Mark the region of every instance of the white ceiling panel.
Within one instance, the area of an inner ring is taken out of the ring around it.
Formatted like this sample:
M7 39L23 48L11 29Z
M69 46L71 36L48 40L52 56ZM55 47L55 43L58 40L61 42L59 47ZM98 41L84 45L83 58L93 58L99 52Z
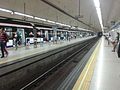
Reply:
M9 9L11 10L20 12L28 14L39 17L55 21L67 24L74 26L78 26L83 28L90 29L89 27L68 16L54 8L49 5L45 3L40 0L0 0L0 7L3 8ZM104 27L105 26L111 27L111 23L109 22L113 21L117 22L120 18L120 11L119 13L120 5L120 0L100 0L101 6L102 15ZM80 15L84 16L83 17L78 19L82 21L87 24L88 24L93 27L97 29L95 30L101 30L101 29L98 18L94 4L93 0L80 0ZM79 14L79 0L45 0L51 2L53 4L66 12L74 17L78 16ZM24 18L19 16L8 14L9 13L0 12L0 16L4 16L16 18L22 18L20 19Z

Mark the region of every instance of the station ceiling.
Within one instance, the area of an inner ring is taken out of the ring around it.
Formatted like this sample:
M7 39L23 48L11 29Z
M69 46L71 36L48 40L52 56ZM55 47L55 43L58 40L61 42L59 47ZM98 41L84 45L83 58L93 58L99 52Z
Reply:
M0 0L0 8L3 8L27 14L35 16L46 19L66 24L77 27L77 26L81 28L90 29L94 31L101 31L101 27L99 22L96 10L94 4L93 0L5 0ZM119 20L120 14L119 10L120 8L120 0L100 0L101 6L102 18L103 22L103 26L110 28L111 26L111 22L116 22ZM4 16L13 18L24 19L29 20L36 21L36 20L28 18L22 17L24 16L19 16L12 14L7 13L5 12L1 12L0 10L0 16ZM46 22L41 21L37 21L37 22L46 23ZM46 3L47 2L51 3L50 4ZM53 6L49 5L52 4ZM80 17L77 16L81 15L80 16ZM47 1L45 2L43 1ZM80 1L80 3L78 2ZM57 10L56 8L57 6Z

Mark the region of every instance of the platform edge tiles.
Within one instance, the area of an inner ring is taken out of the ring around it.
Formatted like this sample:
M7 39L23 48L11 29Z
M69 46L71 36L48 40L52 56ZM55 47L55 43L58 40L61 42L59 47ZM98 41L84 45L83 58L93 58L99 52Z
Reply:
M97 58L101 43L101 38L97 46L89 59L86 65L78 79L75 84L72 90L89 90L90 83L93 75L96 62L97 59L95 58Z

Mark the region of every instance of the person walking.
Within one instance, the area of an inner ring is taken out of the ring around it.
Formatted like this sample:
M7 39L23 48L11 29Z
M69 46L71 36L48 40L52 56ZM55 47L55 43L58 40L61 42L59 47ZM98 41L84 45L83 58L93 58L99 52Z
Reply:
M8 36L3 28L0 28L0 43L1 51L2 55L1 58L4 58L4 51L6 54L6 56L8 56L8 52L6 48L6 44L8 40Z

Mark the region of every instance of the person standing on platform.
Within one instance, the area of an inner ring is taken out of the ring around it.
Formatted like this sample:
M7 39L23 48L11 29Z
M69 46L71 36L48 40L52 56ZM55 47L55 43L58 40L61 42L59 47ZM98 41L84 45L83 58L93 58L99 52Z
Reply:
M112 52L115 52L116 47L118 44L120 35L117 31L117 36L115 40L113 45L113 49Z
M0 43L1 51L2 55L1 58L4 58L4 51L6 54L6 58L8 56L8 52L6 48L6 44L8 40L8 36L3 28L0 28Z
M8 56L7 45L8 40L9 42L9 38L7 34L3 28L3 32L5 36L5 50L4 50L6 53L6 58Z
M109 35L105 37L107 37L108 45L110 45L110 40L108 39L112 36L109 34Z
M110 34L108 35L104 35L105 39L106 41L107 39L108 45L110 45L111 35Z
M15 35L15 39L16 37L15 41L16 39L15 44L16 51L18 48L18 43L20 46L21 40L20 42L21 37L19 32L17 31Z

